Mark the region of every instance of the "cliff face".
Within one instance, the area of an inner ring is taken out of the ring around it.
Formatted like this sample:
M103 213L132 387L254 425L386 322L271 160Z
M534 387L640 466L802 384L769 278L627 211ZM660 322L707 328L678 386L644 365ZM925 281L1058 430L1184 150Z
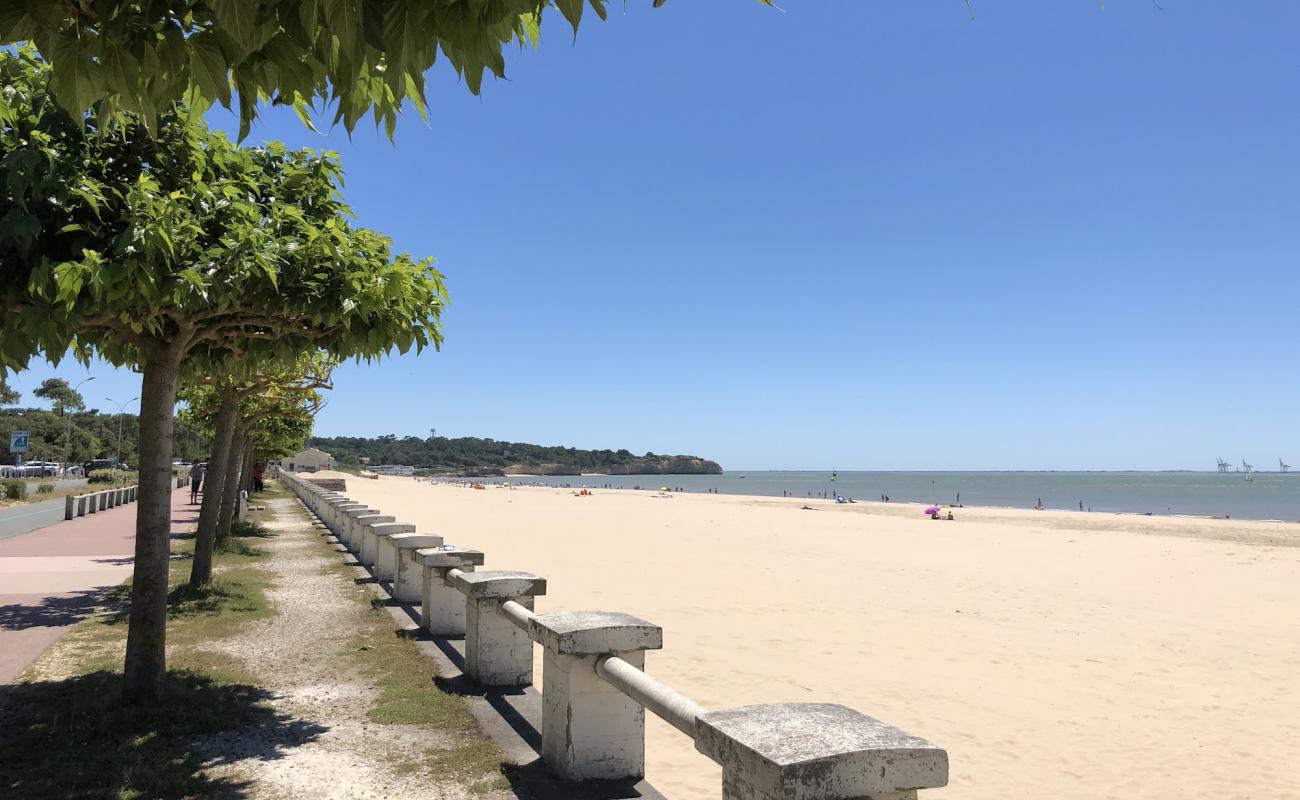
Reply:
M635 475L646 474L650 475L687 474L722 474L722 468L717 462L693 457L668 457L644 457L635 459L627 464L610 467L609 474L617 475Z
M581 474L578 469L557 464L517 465L506 466L503 471L505 475L529 475L552 476L577 476Z

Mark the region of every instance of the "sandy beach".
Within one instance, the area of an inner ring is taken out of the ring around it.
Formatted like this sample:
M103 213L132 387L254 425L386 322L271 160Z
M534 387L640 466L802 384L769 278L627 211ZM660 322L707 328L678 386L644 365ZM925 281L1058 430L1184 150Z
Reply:
M931 521L915 505L866 503L847 505L797 499L598 490L589 498L552 488L470 489L392 477L369 481L346 475L349 495L454 543L485 550L488 568L529 570L550 579L538 610L600 609L633 613L664 626L665 649L648 655L646 670L709 709L759 702L826 701L842 703L945 746L951 758L951 786L924 796L959 799L1031 796L1085 799L1300 797L1300 579L1300 524L997 509L955 509L956 521ZM716 769L677 730L649 717L647 777L671 798L715 798L719 780Z

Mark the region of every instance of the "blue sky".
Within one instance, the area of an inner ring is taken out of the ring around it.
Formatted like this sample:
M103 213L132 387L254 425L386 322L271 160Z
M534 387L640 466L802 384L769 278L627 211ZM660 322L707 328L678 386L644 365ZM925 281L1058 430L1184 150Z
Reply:
M1300 107L1296 106L1300 7L1293 3L1044 2L976 0L973 20L962 3L871 3L858 0L787 0L783 14L746 0L675 1L653 11L648 0L629 0L572 39L557 16L548 22L541 50L514 54L509 76L473 98L444 66L433 71L429 125L413 114L399 126L396 147L371 128L315 136L288 114L270 113L249 137L338 149L348 172L346 193L362 224L382 229L412 254L437 256L452 293L444 351L342 369L316 430L323 435L476 435L549 444L695 453L743 469L1212 468L1216 455L1273 466L1280 455L1300 465L1300 317ZM135 396L138 378L97 365L87 398ZM41 367L13 382L26 390L51 372ZM56 373L75 380L83 371L65 363Z

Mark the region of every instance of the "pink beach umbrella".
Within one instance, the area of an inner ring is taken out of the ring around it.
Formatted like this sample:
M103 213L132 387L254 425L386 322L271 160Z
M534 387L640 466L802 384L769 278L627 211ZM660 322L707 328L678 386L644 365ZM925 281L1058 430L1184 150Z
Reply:
M940 509L936 506L931 506L927 508L922 512L926 515L934 515L940 513Z

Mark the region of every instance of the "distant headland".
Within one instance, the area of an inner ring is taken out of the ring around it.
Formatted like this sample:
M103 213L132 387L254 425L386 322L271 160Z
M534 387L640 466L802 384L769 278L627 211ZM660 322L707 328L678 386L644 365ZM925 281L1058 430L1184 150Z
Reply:
M376 438L354 437L313 437L310 444L331 454L340 466L391 464L409 465L427 473L463 477L518 475L544 475L548 476L592 474L627 475L722 474L722 467L716 462L691 455L661 455L650 452L638 456L627 450L587 450L558 446L546 446L473 437L447 438L385 435Z

